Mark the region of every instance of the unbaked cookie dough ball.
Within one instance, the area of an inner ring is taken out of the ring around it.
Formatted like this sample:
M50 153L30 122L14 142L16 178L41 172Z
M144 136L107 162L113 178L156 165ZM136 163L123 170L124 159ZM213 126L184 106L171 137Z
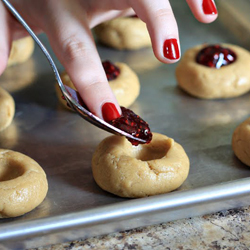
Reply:
M137 146L133 146L125 137L117 136L110 136L103 140L98 146L93 155L92 162L92 166L93 176L97 184L103 189L109 192L122 197L136 198L155 195L169 192L174 190L181 186L188 176L189 170L189 159L184 150L183 147L172 139L164 135L156 133L153 133L153 140L148 144L141 144Z
M0 148L4 148L13 149L11 148L15 147L19 140L19 125L18 127L15 121L12 121L12 122L8 127L1 131L0 132Z
M46 196L48 189L48 185L45 172L44 171L39 164L29 157L25 155L18 152L4 149L0 149L0 214L0 218L16 217L24 214L31 211L36 207L43 201Z
M237 127L234 132L232 138L232 147L235 154L239 160L245 164L250 167L250 118L248 118Z
M127 65L125 63L117 62L114 64L109 61L104 61L103 66L105 71L111 88L120 106L128 107L132 105L139 95L140 91L140 84L139 79L135 72ZM61 75L61 77L63 84L68 86L71 88L75 89L75 88L67 73L63 72ZM56 82L56 92L57 96L60 101L66 108L71 109L67 104L67 102L62 98L62 94L60 88Z
M28 60L31 56L34 50L34 46L35 47L33 39L29 36L13 41L12 44L10 55L9 57L7 66L11 66L13 65L22 63Z
M35 60L33 58L20 65L19 63L18 67L7 67L3 73L0 77L0 87L4 88L7 91L12 94L13 93L20 91L34 83L36 78L38 77L37 73Z
M15 104L14 100L10 94L7 91L0 87L0 131L1 131L8 127L11 123L13 119L15 112Z
M110 47L120 50L134 50L142 48L151 46L151 42L149 34L145 23L135 16L131 16L129 17L122 17L111 20L100 24L94 28L94 32L98 40L102 43Z
M201 45L188 49L184 54L176 69L176 76L179 87L191 95L200 98L209 99L230 98L239 96L249 91L250 89L250 53L245 49L235 45L229 44L219 44L215 45Z

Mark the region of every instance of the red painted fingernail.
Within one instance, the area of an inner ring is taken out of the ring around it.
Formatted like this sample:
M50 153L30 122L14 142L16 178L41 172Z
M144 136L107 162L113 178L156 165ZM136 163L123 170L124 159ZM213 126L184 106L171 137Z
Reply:
M104 120L108 122L117 118L121 116L120 115L116 107L113 103L105 103L104 105L103 103L102 110L102 115Z
M163 53L165 58L172 60L179 59L180 55L179 48L178 44L177 39L167 39L169 40L165 40L163 47Z
M212 15L217 14L217 10L215 5L213 1L214 0L203 0L202 6L204 14L208 15Z

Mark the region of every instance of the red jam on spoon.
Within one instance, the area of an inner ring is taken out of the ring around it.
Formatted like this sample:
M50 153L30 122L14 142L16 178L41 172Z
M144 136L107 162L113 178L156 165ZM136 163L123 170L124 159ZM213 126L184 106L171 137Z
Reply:
M102 64L106 74L108 81L110 81L116 79L118 77L120 73L120 69L112 63L109 61L103 61Z
M196 62L205 66L218 69L224 66L228 65L232 63L236 60L237 57L235 53L231 49L222 47L219 45L211 45L204 48L197 54L196 58Z
M149 127L148 123L146 122L137 115L131 110L124 107L120 107L122 112L121 116L115 119L108 122L109 123L115 127L122 130L135 137L144 140L148 145L152 139L152 134ZM86 109L88 110L87 106L86 106L81 97L77 91L65 85L65 87L68 93L72 98ZM143 144L143 142L137 141L130 138L127 138L132 144L136 146L140 144ZM64 96L61 97L65 100ZM69 105L68 106L71 108Z
M137 138L139 138L145 140L148 145L152 139L152 134L149 127L148 123L146 122L137 115L131 110L124 107L121 107L122 113L120 117L109 122L109 123L115 127L120 129ZM140 142L127 138L132 144L133 145L137 146Z

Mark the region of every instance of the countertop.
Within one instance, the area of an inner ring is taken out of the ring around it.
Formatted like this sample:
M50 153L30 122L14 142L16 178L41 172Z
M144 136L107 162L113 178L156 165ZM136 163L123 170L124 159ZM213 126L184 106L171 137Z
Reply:
M184 219L152 226L143 227L131 230L124 231L107 235L69 242L45 247L33 248L33 250L45 250L70 249L74 250L79 249L170 249L168 250L177 249L185 250L192 249L214 249L218 250L222 249L227 250L231 249L238 250L246 250L250 249L250 207L242 207L240 208L227 210L208 215L197 217Z

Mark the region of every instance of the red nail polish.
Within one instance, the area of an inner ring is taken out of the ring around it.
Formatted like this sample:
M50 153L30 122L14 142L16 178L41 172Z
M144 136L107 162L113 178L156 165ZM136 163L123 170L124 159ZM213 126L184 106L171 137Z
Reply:
M204 14L208 15L212 15L217 14L217 10L215 5L213 1L214 0L203 0L202 6Z
M102 110L102 115L104 120L108 122L117 118L121 116L120 115L116 107L113 103L105 103L104 105L103 103Z
M172 60L179 59L180 55L179 49L177 41L177 39L167 39L169 40L165 40L163 47L163 53L165 58Z

